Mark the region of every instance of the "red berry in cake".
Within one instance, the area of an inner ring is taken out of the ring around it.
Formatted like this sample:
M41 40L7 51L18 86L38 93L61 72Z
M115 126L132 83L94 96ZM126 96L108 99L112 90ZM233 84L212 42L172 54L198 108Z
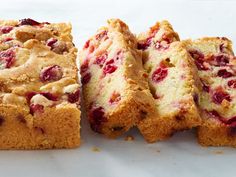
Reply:
M1 51L0 54L0 69L10 68L13 64L15 60L15 52L11 49L7 49L9 50Z
M75 103L79 101L80 99L80 91L78 88L75 92L71 93L68 94L68 101L71 103Z
M85 73L87 74L82 75L82 79L81 80L82 84L87 84L89 82L91 78L91 74L89 73Z
M103 69L103 73L106 74L110 74L116 71L117 67L116 65L115 67L114 60L112 59L108 61L107 61L104 68Z
M231 88L232 88L236 89L236 80L231 80L229 81L228 81L227 85Z
M160 82L166 78L168 74L168 70L165 68L160 67L158 68L153 72L152 76L152 80L157 83Z
M114 92L113 92L109 100L110 105L111 104L115 104L117 103L121 100L121 96L120 93Z
M108 56L108 55L109 54L105 53L101 55L96 57L96 58L94 62L94 64L96 64L100 66L101 67L102 67L106 60Z
M203 60L204 58L204 54L199 51L195 50L193 50L189 51L189 52L192 57L192 58L197 59Z
M222 90L218 90L214 92L212 96L212 99L215 104L221 104L223 100L231 101L231 98L229 94Z
M27 25L36 26L42 24L38 22L29 18L26 19L24 19L20 20L20 24L18 25Z
M107 33L109 32L106 30L103 31L95 36L96 40L100 40L104 39L104 41L108 39Z
M56 81L62 78L63 73L61 67L57 65L52 65L54 66L45 67L47 68L42 69L40 75L40 79L42 82L51 81Z
M5 122L5 120L1 115L0 118L0 126L4 124L3 123Z
M143 42L138 43L137 48L141 50L145 50L151 45L152 39L154 37L150 37L148 38Z
M54 46L54 45L58 40L55 38L51 38L47 40L46 45L50 47L51 47L51 50Z
M85 73L88 69L89 61L88 59L85 59L83 63L80 68L80 72L81 74Z
M7 43L5 42L11 41L14 39L10 37L8 37L4 39L0 42Z
M200 51L194 50L193 50L189 51L189 52L192 57L193 59L194 57L194 61L196 65L199 70L207 70L209 69L206 62L204 60L204 56Z
M39 92L39 94L43 95L45 97L49 100L53 101L57 101L58 98L56 98L58 97L49 92Z
M204 91L209 93L210 89L210 87L204 84L202 87Z
M234 75L230 72L229 73L226 69L222 69L218 71L217 75L220 77L224 78L228 78Z
M219 66L225 66L229 63L229 59L230 60L228 56L224 55L216 55L218 56L214 56L214 61L217 63L214 65Z
M91 123L91 128L96 132L100 133L101 129L100 131L102 123L107 122L107 119L104 114L105 114L104 111L105 110L101 107L97 107L97 108L92 109L89 114L89 119Z
M0 27L0 32L4 34L6 34L13 30L13 27L11 26L2 26L4 27Z
M85 43L84 47L82 48L87 49L90 45L90 40L87 40Z
M42 113L44 108L44 106L39 104L31 104L30 107L30 114L34 115L35 112L40 113Z
M42 95L48 99L49 100L53 101L57 101L58 97L57 99L57 96L53 95L52 93L46 92L37 92L31 91L33 92L27 92L26 94L26 98L29 103L31 99L31 98L36 95L38 94Z

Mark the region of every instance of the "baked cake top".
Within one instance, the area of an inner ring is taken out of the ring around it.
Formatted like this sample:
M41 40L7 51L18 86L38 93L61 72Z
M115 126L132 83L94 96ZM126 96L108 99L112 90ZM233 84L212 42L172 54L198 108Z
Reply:
M78 103L79 99L79 86L77 82L76 53L77 51L72 42L71 29L71 25L65 23L51 24L47 22L40 23L31 19L25 19L17 21L13 20L5 21L1 20L0 23L0 101L1 105L7 104L12 106L17 105L24 109L29 110L32 115L35 110L41 109L45 106L61 105L71 103Z

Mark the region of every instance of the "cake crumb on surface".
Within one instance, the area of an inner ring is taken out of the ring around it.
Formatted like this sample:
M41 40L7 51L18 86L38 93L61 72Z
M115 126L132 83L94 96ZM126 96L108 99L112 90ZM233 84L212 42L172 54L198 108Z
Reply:
M224 154L224 152L220 150L216 151L213 151L214 154Z
M134 139L134 137L132 135L128 135L125 137L125 141L133 141Z
M100 149L99 148L94 146L95 147L93 147L90 149L94 152L100 152Z

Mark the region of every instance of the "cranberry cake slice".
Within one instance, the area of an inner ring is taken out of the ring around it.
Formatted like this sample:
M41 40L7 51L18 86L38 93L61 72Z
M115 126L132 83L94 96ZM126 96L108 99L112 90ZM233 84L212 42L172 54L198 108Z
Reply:
M142 62L141 53L136 50L137 46L136 38L134 36L129 30L128 26L123 22L118 19L108 20L108 26L102 28L92 37L86 42L80 54L81 67L80 70L82 79L84 100L89 122L93 131L103 134L108 137L114 138L129 130L140 119L144 119L150 115L154 111L153 102L154 101L148 88L148 85L146 77L147 76L143 69Z
M0 149L37 149L60 148L71 148L79 146L80 142L80 86L77 79L76 55L77 51L72 42L71 29L71 25L63 23L55 24L51 24L47 22L40 23L31 19L24 19L19 21L0 21Z
M152 95L155 100L155 110L159 114L148 119L144 119L138 123L138 127L147 141L152 142L165 139L171 136L175 131L187 129L198 126L201 122L197 107L198 99L198 91L197 86L198 82L194 78L194 69L190 56L179 40L178 34L173 30L171 25L167 21L163 21L151 27L147 33L140 34L138 37L139 44L138 45L139 49L143 50L143 58L144 68L147 72L149 85Z
M233 53L231 43L231 41L226 38L204 38L192 41L190 40L185 41L185 44L194 61L194 62L198 69L198 74L200 78L201 82L201 93L199 99L199 103L201 110L201 116L203 119L203 123L198 129L198 139L200 144L206 146L232 146L236 147L236 58Z

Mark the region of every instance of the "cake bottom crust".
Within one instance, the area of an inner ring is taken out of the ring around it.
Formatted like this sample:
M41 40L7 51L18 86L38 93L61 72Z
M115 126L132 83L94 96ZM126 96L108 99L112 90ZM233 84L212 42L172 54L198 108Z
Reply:
M43 112L33 116L28 111L23 109L16 106L0 105L0 149L43 149L66 148L72 148L80 146L80 111L74 106L70 105L66 105L62 107L58 108L45 108Z
M213 119L207 119L206 121L205 119L203 125L198 128L197 135L199 144L203 146L227 146L236 147L236 127L230 126L225 125Z
M197 111L196 107L190 107L188 111L189 112L182 115L177 114L175 115L169 115L163 116L153 115L150 117L146 119L141 121L138 125L138 127L141 133L147 142L152 143L153 143L157 141L164 140L170 138L175 132L190 129L194 127L196 127L200 125L202 121Z

